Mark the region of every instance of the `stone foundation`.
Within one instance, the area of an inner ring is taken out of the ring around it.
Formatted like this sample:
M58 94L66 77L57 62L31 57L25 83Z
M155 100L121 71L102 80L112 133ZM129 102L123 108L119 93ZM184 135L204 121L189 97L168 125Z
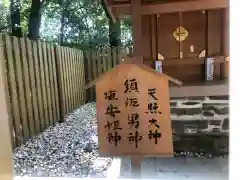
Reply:
M228 153L228 144L229 122L229 96L212 96L210 97L194 97L176 98L172 98L170 103L171 107L171 118L172 122L173 136L174 146L175 152L207 152L215 154L224 154Z
M211 97L192 97L186 98L172 98L170 103L171 107L171 117L172 123L173 133L180 134L184 133L184 134L207 133L217 133L224 134L228 133L229 129L229 103L228 96L213 96Z

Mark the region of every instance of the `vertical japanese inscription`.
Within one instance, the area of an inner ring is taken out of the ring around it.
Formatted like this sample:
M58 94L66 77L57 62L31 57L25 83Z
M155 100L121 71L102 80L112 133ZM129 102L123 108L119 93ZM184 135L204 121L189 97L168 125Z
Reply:
M158 100L156 96L155 97L156 92L156 88L150 88L152 89L148 89L148 95L149 99L148 106L148 111L145 113L152 115L150 116L154 116L149 120L149 124L148 128L153 128L156 130L149 130L148 137L149 140L154 140L154 143L157 144L158 144L158 139L162 138L161 137L161 132L158 131L159 128L160 130L160 126L157 121L158 118L155 116L162 114L162 112L160 110L159 106L157 102Z
M131 144L135 144L135 148L138 148L139 142L140 141L142 140L142 136L140 134L138 130L139 126L139 113L134 111L137 111L133 109L134 112L132 112L129 114L128 115L128 121L129 129L136 129L130 132L129 133L127 137L126 137L130 145ZM125 87L124 94L130 96L132 92L139 93L138 84L137 80L134 78L130 79L125 80L124 85ZM135 108L140 106L138 99L138 97L127 97L125 101L125 107L128 108Z
M117 94L116 90L111 90L109 91L104 93L105 99L106 100L110 101L110 102L107 107L105 114L108 115L107 121L105 126L103 127L106 128L107 128L109 132L108 133L108 137L107 137L109 145L110 144L114 144L115 148L119 144L122 138L118 130L122 130L122 128L120 126L120 122L118 118L117 119L117 115L121 113L118 106L112 102L114 102L114 100L118 100L117 95ZM112 120L109 120L110 119Z

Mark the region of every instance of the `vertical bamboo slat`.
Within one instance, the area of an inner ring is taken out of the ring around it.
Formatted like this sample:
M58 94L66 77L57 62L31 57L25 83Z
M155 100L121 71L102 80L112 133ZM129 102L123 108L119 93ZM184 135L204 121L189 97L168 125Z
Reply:
M12 45L11 40L9 36L5 36L6 44L7 61L8 71L9 85L10 93L9 93L11 98L12 114L13 122L15 133L15 141L17 146L21 145L22 143L22 132L20 126L21 126L20 119L20 113L18 103L17 89L15 75L15 71L13 58L12 53Z
M22 127L24 141L27 141L29 138L29 133L27 116L26 105L24 89L23 85L24 85L23 81L22 70L22 65L20 57L19 44L19 39L15 37L13 37L14 58L15 63L16 75L17 81L16 82L18 89L19 102L18 103L20 111L20 119Z
M40 73L38 56L37 47L36 41L32 41L33 49L33 58L35 71L36 83L37 100L38 105L39 119L36 120L36 133L38 133L44 130L43 128L43 124L42 120L44 120L43 110L42 99L41 88Z

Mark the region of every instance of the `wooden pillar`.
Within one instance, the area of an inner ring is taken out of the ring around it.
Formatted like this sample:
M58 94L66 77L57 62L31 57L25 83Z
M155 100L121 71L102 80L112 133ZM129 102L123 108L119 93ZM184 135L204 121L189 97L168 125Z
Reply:
M229 30L230 26L229 21L229 8L227 8L223 10L223 53L225 57L229 57ZM221 79L228 79L229 77L229 61L225 61L225 62L226 63L222 64L221 69Z
M143 57L142 50L142 46L144 43L142 41L142 18L140 12L141 4L141 0L133 0L135 1L131 1L132 13L132 28L133 46L133 53L134 57L137 57L143 64L142 55Z
M5 57L3 51L3 47L4 49L1 37L0 35L0 179L3 180L11 180L13 177L12 155L11 141L10 128L9 124L11 119L9 116L8 99L8 90L6 86L5 65Z

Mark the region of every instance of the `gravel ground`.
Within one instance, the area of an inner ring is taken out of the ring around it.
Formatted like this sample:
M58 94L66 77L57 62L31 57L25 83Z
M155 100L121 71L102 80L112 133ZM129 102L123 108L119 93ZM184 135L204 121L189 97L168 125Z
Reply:
M71 177L104 177L107 169L111 163L112 159L110 158L98 158L97 141L96 106L95 108L95 103L88 103L75 111L65 119L65 122L60 124L58 123L53 127L49 128L38 136L29 141L23 146L20 147L15 150L13 156L15 175L20 176L25 176L46 177L62 177L66 176Z

